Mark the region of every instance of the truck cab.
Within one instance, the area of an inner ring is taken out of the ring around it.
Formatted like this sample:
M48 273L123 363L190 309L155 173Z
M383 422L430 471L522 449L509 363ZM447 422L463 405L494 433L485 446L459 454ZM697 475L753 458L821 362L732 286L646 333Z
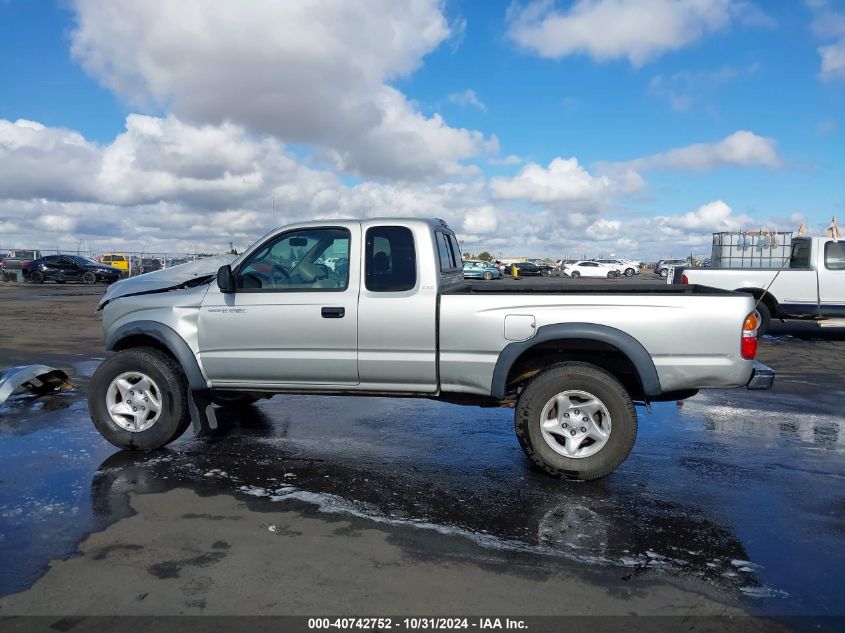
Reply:
M461 257L456 235L441 221L410 220L395 224L376 219L360 222L308 223L266 235L222 272L224 283L208 289L198 316L198 357L209 380L218 388L281 389L306 385L313 391L342 389L433 394L437 389L437 300L440 289L464 282Z

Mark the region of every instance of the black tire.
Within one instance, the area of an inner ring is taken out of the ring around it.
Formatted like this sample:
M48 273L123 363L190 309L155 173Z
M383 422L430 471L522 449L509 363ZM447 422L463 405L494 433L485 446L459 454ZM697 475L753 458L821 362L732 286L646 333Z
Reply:
M526 455L535 465L548 474L581 480L591 480L605 476L617 468L628 456L636 439L637 427L637 413L628 392L618 380L606 371L592 364L581 362L566 362L551 367L538 374L520 394L515 411L515 428L517 437ZM610 415L612 423L611 432L606 444L596 453L588 457L576 458L567 457L555 451L544 439L541 430L541 413L548 400L565 390L578 390L588 392L603 403Z
M29 282L36 284L42 284L44 281L44 274L40 271L36 270L31 272L29 276Z
M242 408L254 404L261 397L248 392L226 391L210 391L210 400L216 405L227 408Z
M612 279L616 277L616 275L615 271L608 271L607 276L608 279Z
M624 271L625 276L629 277L633 277L636 273L636 271L632 268L626 268L625 273Z
M82 276L82 282L86 285L93 285L97 282L96 274L90 271L85 271Z
M756 308L758 315L758 320L757 337L760 338L764 336L768 331L770 327L772 318L771 312L769 308L765 303L761 301Z
M173 358L165 353L152 348L133 348L118 352L106 359L96 370L89 385L88 398L89 413L95 426L105 439L119 448L131 450L153 450L163 447L181 436L190 424L190 417L187 399L187 382L181 368ZM106 398L109 385L120 373L138 371L149 376L159 387L161 392L162 410L158 419L150 428L140 432L128 431L117 424L108 412Z
M659 275L664 278L666 278L668 275L668 269L664 269L661 269Z
M579 278L581 275L579 271L573 271L571 274L571 278Z
M485 272L483 276L484 279L487 280L492 280L493 276L491 272Z

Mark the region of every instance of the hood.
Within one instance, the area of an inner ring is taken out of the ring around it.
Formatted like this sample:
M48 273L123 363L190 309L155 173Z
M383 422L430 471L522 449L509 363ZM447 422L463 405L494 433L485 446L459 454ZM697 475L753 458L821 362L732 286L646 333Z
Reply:
M229 264L236 258L232 254L222 254L151 272L113 283L108 288L98 305L97 310L101 310L108 303L121 297L158 292L193 286L209 281L214 277L221 266Z

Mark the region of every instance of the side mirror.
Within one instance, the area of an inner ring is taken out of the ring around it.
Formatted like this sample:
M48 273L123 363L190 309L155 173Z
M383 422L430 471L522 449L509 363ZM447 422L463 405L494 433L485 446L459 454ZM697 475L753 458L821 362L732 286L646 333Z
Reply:
M231 293L235 292L235 281L230 265L224 265L219 268L217 274L217 284L220 290L224 293Z

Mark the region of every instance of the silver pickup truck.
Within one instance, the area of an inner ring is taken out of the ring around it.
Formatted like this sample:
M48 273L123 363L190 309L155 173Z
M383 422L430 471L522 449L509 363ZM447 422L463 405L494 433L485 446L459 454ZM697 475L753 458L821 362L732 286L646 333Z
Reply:
M213 405L236 408L281 393L424 397L474 406L514 406L516 434L528 458L549 474L590 480L608 474L627 458L638 430L635 403L687 398L701 388L771 388L774 372L753 360L756 350L754 300L748 295L694 286L661 285L612 289L553 282L525 288L514 282L464 282L460 250L454 233L441 220L375 219L309 222L285 227L265 235L235 260L203 260L113 284L101 301L107 348L115 352L101 364L90 382L88 405L94 423L107 440L124 449L154 450L178 438L192 422L198 435L217 428Z

